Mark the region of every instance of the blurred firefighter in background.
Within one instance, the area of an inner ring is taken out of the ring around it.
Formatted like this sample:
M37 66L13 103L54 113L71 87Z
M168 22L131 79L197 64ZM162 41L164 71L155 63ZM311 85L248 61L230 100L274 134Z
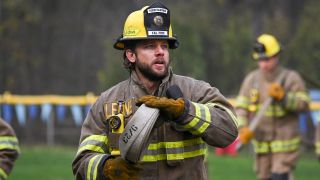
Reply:
M207 144L219 147L224 147L232 143L238 135L235 114L231 105L218 89L205 82L191 78L174 74L170 66L169 49L174 49L178 47L177 37L173 36L170 20L170 10L159 2L152 4L130 14L125 22L123 34L114 45L115 49L123 50L124 66L130 71L130 78L116 85L103 93L92 107L85 120L82 129L79 148L73 163L73 172L77 179L165 179L208 179L204 159L207 149ZM112 123L116 115L121 124L126 124L137 110L136 103L159 109L160 115L149 138L149 144L138 166L119 157L119 138L122 129ZM181 90L184 97L175 99L166 96L167 89L176 84Z
M14 164L20 153L19 145L18 144L18 140L12 127L8 124L2 119L0 117L0 179L7 179L9 175L13 168Z
M320 164L320 113L319 111L317 118L316 130L315 133L316 131L315 140L315 150L317 157L317 158Z
M253 58L257 61L259 68L249 73L245 78L241 86L239 94L236 101L236 112L238 116L239 124L239 139L242 144L247 144L251 138L255 154L255 164L254 168L257 175L260 180L265 180L269 179L276 180L284 180L293 179L293 172L299 156L299 148L301 140L300 136L298 116L299 112L308 110L310 99L305 87L304 81L296 71L287 69L281 65L279 60L281 49L279 41L273 36L269 34L262 34L256 40L254 44ZM254 132L248 126L250 121L259 110L262 105L269 97L272 97L272 102L265 111L261 120Z

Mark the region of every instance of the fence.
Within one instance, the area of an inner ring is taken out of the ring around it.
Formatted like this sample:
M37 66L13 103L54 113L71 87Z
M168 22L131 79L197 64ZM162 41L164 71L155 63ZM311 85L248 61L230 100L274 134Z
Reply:
M51 146L57 143L68 144L77 144L79 139L81 127L83 121L88 111L97 98L92 92L82 96L43 95L16 95L6 92L0 96L0 116L13 126L21 143L45 143L50 146ZM312 102L310 105L311 110L314 111L320 112L320 99ZM307 119L301 123L302 129L306 128ZM236 103L234 99L229 99L232 104Z

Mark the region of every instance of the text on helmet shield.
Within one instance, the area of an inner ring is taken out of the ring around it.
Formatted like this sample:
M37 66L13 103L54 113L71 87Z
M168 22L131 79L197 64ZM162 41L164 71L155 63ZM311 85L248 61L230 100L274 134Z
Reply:
M168 34L168 32L166 31L148 31L148 35L156 35L167 36Z
M162 13L167 14L168 10L163 8L149 8L151 9L147 9L147 11L149 14L152 13Z

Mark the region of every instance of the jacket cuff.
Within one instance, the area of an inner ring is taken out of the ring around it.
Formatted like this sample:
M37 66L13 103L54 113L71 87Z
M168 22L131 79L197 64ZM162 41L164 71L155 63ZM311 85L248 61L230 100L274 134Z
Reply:
M103 156L98 166L98 170L97 177L98 180L107 180L107 177L105 177L104 172L104 168L105 164L108 159L114 158L114 156L107 154L104 156Z
M185 104L184 106L184 110L182 114L183 115L180 115L177 119L173 120L177 123L180 123L188 116L190 108L190 104L189 100L185 99L184 100Z

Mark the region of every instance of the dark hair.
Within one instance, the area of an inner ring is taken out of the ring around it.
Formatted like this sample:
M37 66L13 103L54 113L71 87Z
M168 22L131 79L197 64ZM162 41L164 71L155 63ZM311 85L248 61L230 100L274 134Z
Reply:
M126 56L126 50L124 50L123 57L123 67L126 69L130 70L130 71L134 69L135 65L134 63L130 62Z
M131 71L132 70L134 69L135 65L136 64L131 62L127 59L126 55L126 51L128 50L130 50L134 53L135 53L135 49L137 44L139 41L140 40L132 40L124 42L125 46L123 54L123 67Z

